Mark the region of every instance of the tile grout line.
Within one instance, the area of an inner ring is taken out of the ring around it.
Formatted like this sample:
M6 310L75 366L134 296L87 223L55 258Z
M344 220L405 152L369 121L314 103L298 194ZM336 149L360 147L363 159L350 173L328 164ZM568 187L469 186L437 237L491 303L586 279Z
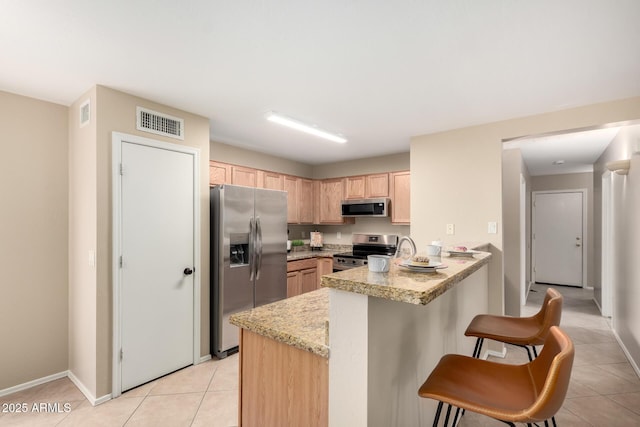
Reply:
M215 365L215 369L213 371L210 379L199 403L198 406L194 412L193 416L189 425L189 426L193 426L193 424L200 409L208 391L212 383L216 373L219 367Z

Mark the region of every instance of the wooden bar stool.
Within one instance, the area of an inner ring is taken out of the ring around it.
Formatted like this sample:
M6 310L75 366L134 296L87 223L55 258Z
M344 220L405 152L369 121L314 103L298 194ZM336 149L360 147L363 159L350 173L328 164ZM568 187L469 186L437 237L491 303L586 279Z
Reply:
M545 421L553 417L563 404L569 384L574 355L574 347L572 341L560 328L553 326L550 330L540 355L532 361L523 365L512 365L493 362L467 356L450 354L443 357L418 391L419 396L439 401L433 427L437 426L442 410L443 402L449 405L445 420L446 427L452 406L488 416L513 426L518 422L527 423L530 427L533 423Z
M532 317L513 317L484 314L475 316L465 331L465 336L477 337L473 357L480 357L481 349L485 338L523 347L527 350L529 361L533 360L528 346L533 348L533 353L537 358L537 351L535 346L543 345L549 330L551 326L560 326L563 297L559 292L552 288L548 288L545 295L544 301L539 312Z

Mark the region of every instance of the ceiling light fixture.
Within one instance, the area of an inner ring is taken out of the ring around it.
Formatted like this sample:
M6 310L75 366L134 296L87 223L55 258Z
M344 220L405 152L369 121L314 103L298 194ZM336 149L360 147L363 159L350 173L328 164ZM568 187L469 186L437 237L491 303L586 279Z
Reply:
M565 161L563 160L556 160L551 163L554 165L561 165L565 163Z
M630 167L630 158L625 160L620 160L608 162L605 165L607 169L620 175L627 175L629 171Z
M346 143L347 139L340 135L329 132L312 125L307 124L289 117L272 112L266 113L266 119L272 122L282 125L310 134L326 139L339 143Z

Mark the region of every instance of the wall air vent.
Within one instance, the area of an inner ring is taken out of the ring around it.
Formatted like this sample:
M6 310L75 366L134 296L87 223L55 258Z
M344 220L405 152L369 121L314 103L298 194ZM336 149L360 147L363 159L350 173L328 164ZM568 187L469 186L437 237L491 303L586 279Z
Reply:
M141 107L137 107L136 111L137 115L136 126L138 130L155 134L174 138L184 140L184 120L165 114L157 112Z
M82 103L79 110L80 114L80 127L84 126L90 122L91 111L90 104L90 99L88 99Z

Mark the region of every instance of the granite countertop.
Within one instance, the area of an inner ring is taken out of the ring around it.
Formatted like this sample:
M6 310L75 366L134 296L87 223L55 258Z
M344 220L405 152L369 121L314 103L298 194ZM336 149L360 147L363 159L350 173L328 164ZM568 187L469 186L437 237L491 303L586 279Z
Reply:
M259 307L230 316L230 323L263 336L315 354L325 358L329 357L328 335L327 328L329 317L329 287L351 292L419 305L425 305L488 263L491 257L489 252L479 252L472 256L452 257L444 253L440 261L448 267L433 273L414 272L393 263L388 273L370 273L367 267L360 267L323 276L321 289ZM332 256L332 251L299 251L291 254L302 256L299 259L321 256Z
M431 273L415 272L398 265L393 262L388 273L378 273L370 272L367 267L355 268L322 276L321 286L376 297L419 305L425 305L488 263L491 257L491 253L485 252L477 252L471 256L450 256L444 251L440 261L448 267Z
M287 254L287 261L292 261L296 260L312 258L317 257L331 257L338 253L345 252L345 250L335 249L324 249L320 250L313 250L315 251L308 250L292 251Z
M242 312L230 315L230 323L263 336L303 350L308 351L325 358L329 358L329 350L326 324L329 319L329 292L327 288L314 291Z

